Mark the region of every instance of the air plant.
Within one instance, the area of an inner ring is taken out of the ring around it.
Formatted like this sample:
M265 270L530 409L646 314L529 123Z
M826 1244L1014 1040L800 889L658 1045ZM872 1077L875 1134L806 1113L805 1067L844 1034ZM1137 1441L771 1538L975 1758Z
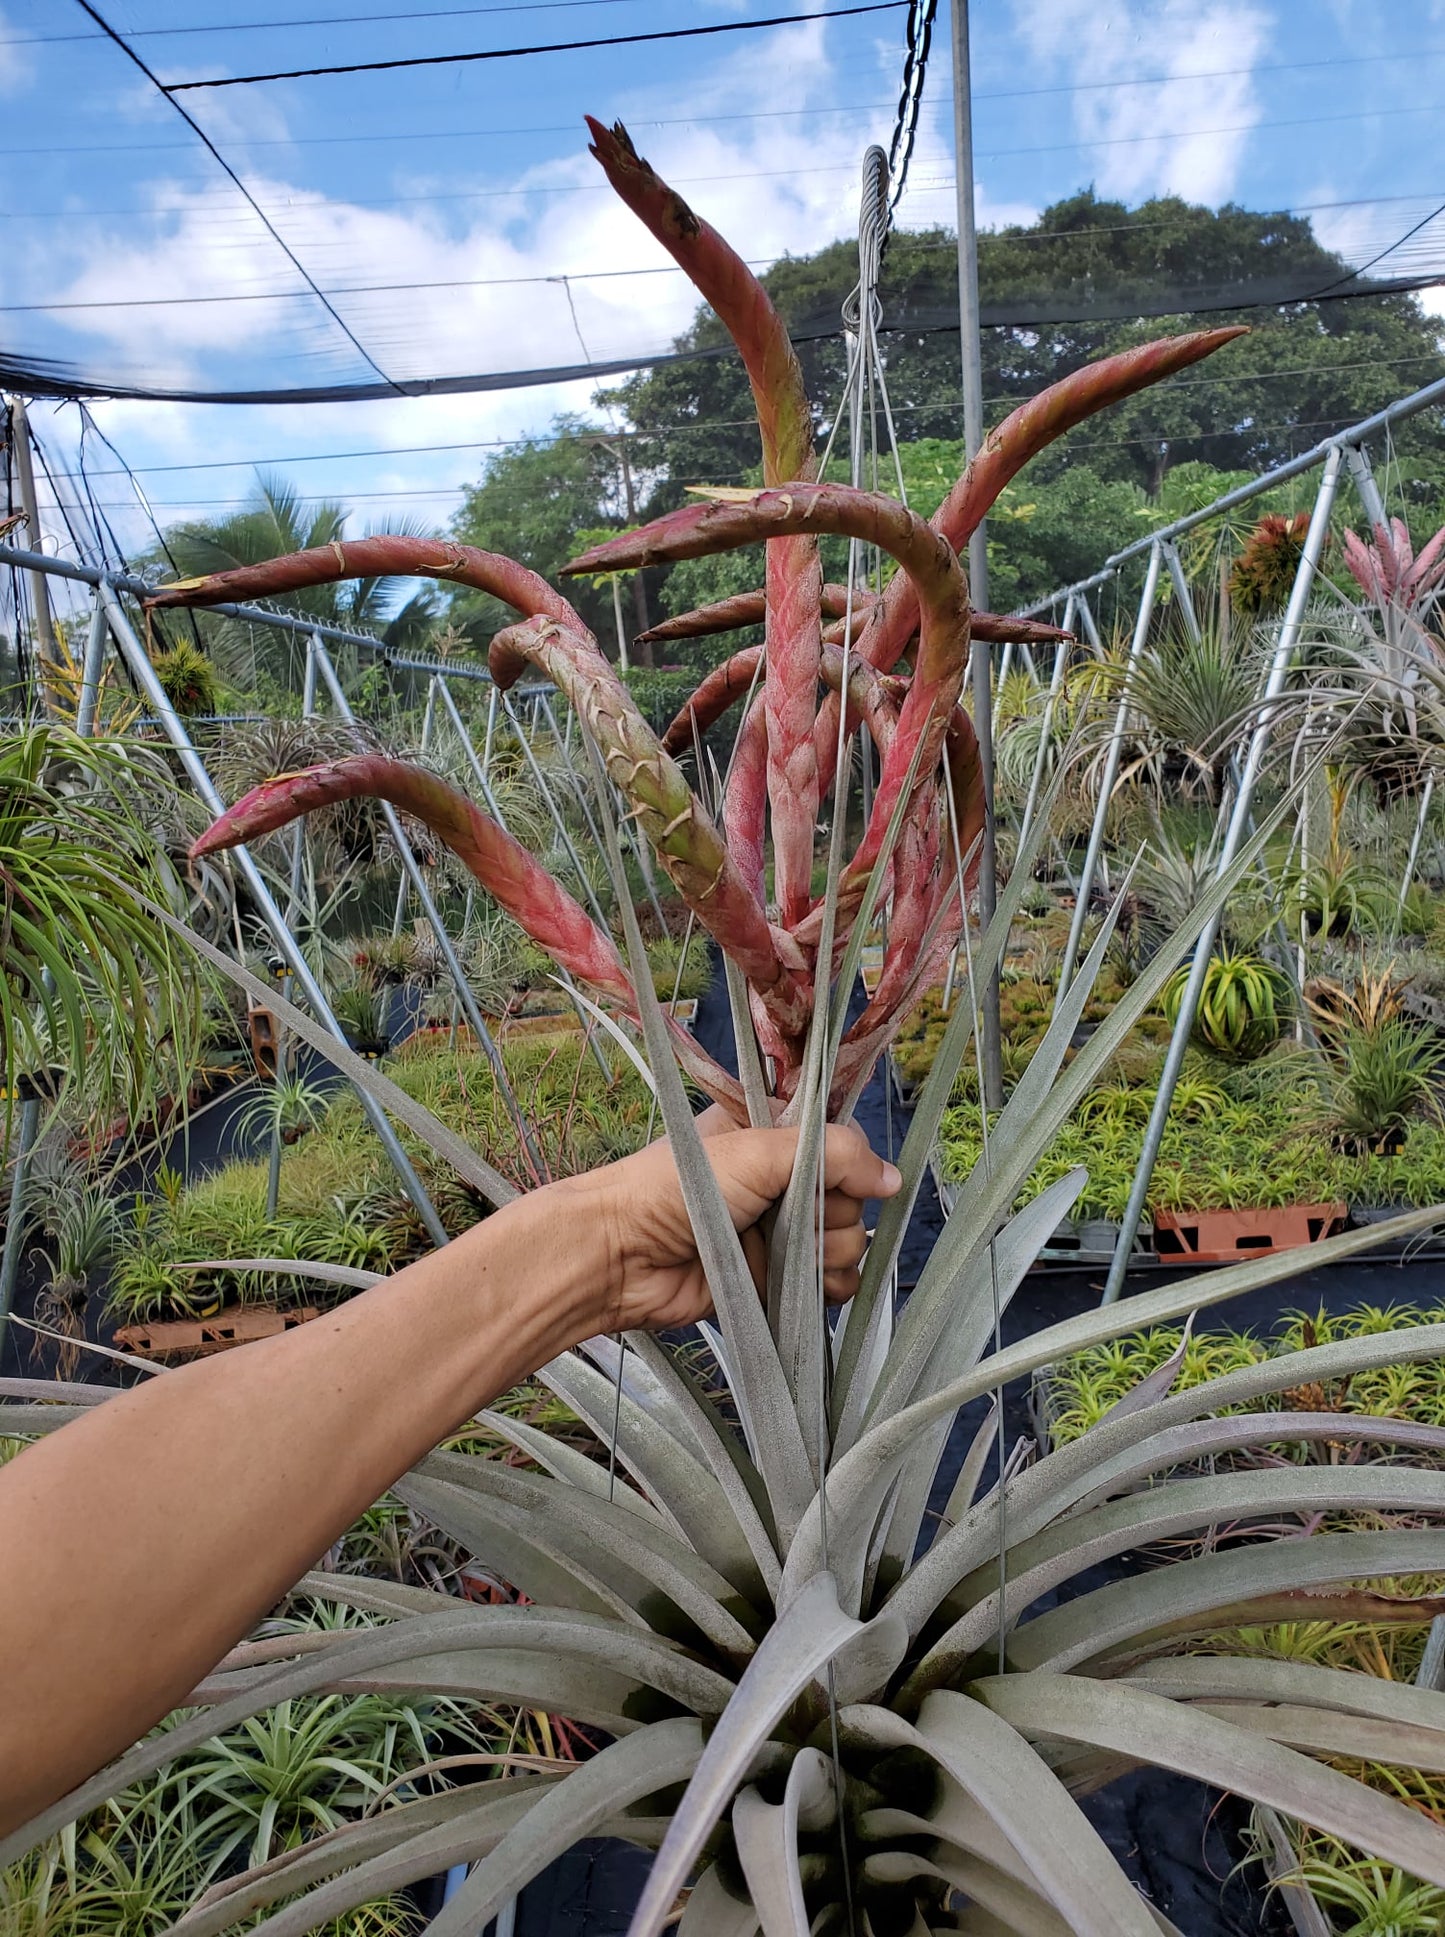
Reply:
M1290 997L1290 984L1281 971L1262 957L1223 946L1210 960L1200 994L1194 1030L1196 1040L1217 1054L1234 1060L1250 1060L1263 1054L1278 1039L1283 1015ZM1163 1002L1165 1014L1172 1026L1176 1021L1189 971L1180 970L1166 986Z
M1340 1465L1166 1480L1179 1462L1282 1437L1268 1393L1445 1350L1445 1325L1327 1344L1169 1396L1167 1377L1148 1378L1088 1434L1029 1469L986 1476L999 1408L974 1441L928 1551L917 1553L935 1473L958 1408L1069 1352L1284 1278L1296 1260L1271 1256L1118 1302L999 1350L997 1319L1086 1180L1072 1169L1010 1217L1023 1184L1275 828L1272 816L1191 910L1071 1061L1066 1058L1114 928L1112 915L1044 1032L896 1325L890 1274L975 1017L972 1001L956 1002L899 1158L903 1190L883 1208L858 1295L835 1335L820 1296L813 1215L824 1116L842 1116L963 927L968 861L986 809L962 690L971 618L957 552L1029 455L1097 408L1211 352L1230 330L1155 343L1083 370L1022 407L994 431L930 525L884 498L816 481L810 417L787 332L741 260L638 157L623 132L594 125L595 151L615 188L686 270L732 332L752 380L763 438L764 489L716 495L587 554L578 570L625 568L767 540L766 641L717 825L565 600L514 562L439 541L367 539L162 591L161 604L249 598L372 571L428 573L494 591L522 615L491 644L491 669L504 688L530 668L556 681L581 720L629 959L496 823L436 778L375 753L263 784L203 838L206 852L283 825L311 807L377 792L423 817L554 960L637 1018L718 1317L705 1331L730 1396L725 1410L669 1346L646 1334L593 1340L544 1367L541 1380L616 1453L616 1467L498 1415L486 1420L544 1470L436 1452L393 1490L532 1605L477 1607L328 1573L307 1576L302 1592L393 1617L283 1662L219 1672L190 1698L203 1711L135 1748L0 1848L0 1862L186 1748L278 1702L360 1685L377 1694L427 1687L564 1714L613 1738L581 1765L408 1801L220 1884L175 1927L185 1937L251 1925L287 1937L453 1863L473 1868L431 1927L434 1937L465 1937L579 1837L616 1833L657 1852L633 1930L662 1931L687 1885L686 1937L954 1929L1144 1937L1172 1928L1134 1891L1073 1799L1133 1762L1154 1761L1268 1803L1422 1877L1445 1882L1445 1834L1412 1811L1315 1762L1312 1751L1441 1755L1445 1697L1411 1690L1407 1712L1365 1676L1173 1650L1186 1637L1295 1607L1421 1621L1439 1602L1369 1593L1347 1583L1445 1570L1445 1474L1424 1467ZM607 781L730 964L742 1079L737 1083L669 1027L652 988ZM798 1163L773 1231L766 1300L759 1295L700 1143L678 1067L735 1113L800 1124ZM1191 1528L1355 1508L1415 1516L1410 1528L1269 1542L1162 1567L1022 1618L1089 1567ZM902 567L851 642L825 639L819 532L878 542ZM815 824L860 724L882 765L871 817L845 859L845 798L835 801L827 892L812 893ZM495 1203L512 1195L503 1179L389 1080L333 1049L342 1068ZM1439 1450L1445 1435L1407 1422L1296 1413L1288 1435ZM968 953L980 985L998 964L1041 832ZM858 1022L844 1026L866 926L886 896L890 937L878 988ZM1379 1241L1379 1227L1314 1246L1311 1262L1346 1257ZM769 818L778 907L762 901ZM326 1033L287 1004L284 1020L309 1042ZM1390 1227L1402 1235L1439 1214L1416 1211Z
M1228 596L1236 610L1248 616L1263 616L1274 612L1285 603L1297 575L1309 522L1309 513L1303 512L1292 515L1268 514L1261 518L1233 563L1228 578Z

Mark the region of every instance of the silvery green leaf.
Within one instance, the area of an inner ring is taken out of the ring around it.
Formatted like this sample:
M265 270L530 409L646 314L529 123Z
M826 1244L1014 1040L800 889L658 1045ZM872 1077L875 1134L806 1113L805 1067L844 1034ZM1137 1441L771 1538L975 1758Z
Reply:
M921 1395L953 1381L977 1363L994 1336L996 1288L998 1316L1002 1316L1060 1220L1070 1212L1088 1178L1084 1169L1074 1169L1048 1187L1008 1221L990 1249L986 1247L964 1271L954 1293L953 1312L920 1381ZM883 1557L900 1573L913 1561L936 1472L952 1429L953 1416L947 1414L924 1433L904 1464L888 1513L889 1530Z
M1208 1555L1099 1588L1014 1630L1009 1649L1010 1660L1020 1669L1046 1669L1059 1674L1107 1655L1160 1628L1187 1633L1238 1603L1292 1591L1387 1576L1445 1572L1445 1529L1322 1535Z
M737 1794L731 1817L738 1855L764 1937L809 1937L809 1919L804 1901L798 1851L798 1829L820 1830L836 1817L833 1769L819 1750L804 1747L792 1761L781 1803L769 1804L752 1784Z
M1423 1814L1311 1759L1192 1707L1187 1709L1124 1683L1103 1684L1068 1674L1034 1673L989 1679L974 1685L976 1697L1031 1738L1080 1743L1182 1773L1273 1807L1436 1884L1445 1886L1445 1832Z
M362 1291L384 1281L386 1275L325 1262L270 1257L232 1258L169 1263L166 1268L176 1272L199 1271L257 1271L308 1278Z
M656 1724L606 1748L547 1793L472 1872L429 1927L429 1937L474 1937L501 1905L574 1843L596 1832L629 1805L692 1777L704 1751L703 1731L696 1720L681 1718Z
M628 1333L628 1345L672 1395L677 1406L687 1413L704 1461L723 1490L757 1565L768 1598L775 1596L781 1571L767 1519L769 1508L761 1475L731 1426L687 1366L679 1363L660 1340L649 1333Z
M728 1582L670 1532L604 1500L494 1462L457 1455L433 1455L396 1487L398 1495L533 1599L560 1606L577 1605L586 1593L604 1600L605 1609L633 1626L645 1622L641 1610L663 1596L730 1658L743 1661L752 1653L753 1639L731 1610L740 1602ZM508 1569L518 1564L535 1576L561 1570L556 1594L536 1594Z
M1122 1678L1129 1684L1175 1700L1281 1701L1325 1711L1403 1722L1445 1737L1445 1694L1363 1673L1325 1667L1316 1663L1268 1658L1203 1654L1164 1657L1129 1669Z
M1050 1025L989 1135L987 1158L978 1162L960 1190L896 1329L894 1342L866 1418L879 1418L919 1396L925 1373L950 1320L952 1291L960 1277L987 1247L1037 1162L1081 1095L1075 1076L1083 1051L1065 1076L1056 1080L1110 943L1122 901L1122 892L1107 914L1096 943L1066 994L1056 1002ZM1040 1249L1057 1225L1057 1219L1038 1241ZM1073 1096L1066 1109L1059 1109L1065 1091Z
M478 1499L473 1493L415 1472L394 1484L395 1495L448 1537L464 1545L473 1559L534 1601L548 1605L613 1616L641 1626L635 1603L645 1592L642 1582L634 1576L626 1586L612 1584L620 1570L608 1566L604 1556L601 1568L582 1564L547 1519L537 1519L523 1506L499 1499Z
M43 1435L84 1416L90 1408L78 1405L44 1405L33 1403L0 1404L0 1436L22 1437Z
M1005 1927L1026 1937L1074 1937L1072 1928L1049 1903L1017 1880L977 1858L949 1850L946 1845L938 1848L932 1861L899 1850L868 1857L864 1865L865 1878L878 1883L901 1883L916 1877L938 1878L965 1894L970 1903L994 1915Z
M562 1439L512 1416L483 1409L476 1416L477 1420L524 1453L551 1475L582 1492L606 1499L660 1525L665 1524L657 1508L620 1475L610 1476L605 1466Z
M780 1361L732 1218L703 1147L671 1048L663 1015L655 993L622 859L604 769L584 721L581 730L596 783L595 794L618 902L648 1057L683 1196L718 1319L757 1437L756 1450L782 1543L789 1540L811 1497L808 1457Z
M960 1471L941 1515L941 1529L945 1530L954 1523L971 1507L1001 1427L1002 1415L999 1399L995 1397L974 1436L960 1466Z
M1159 1366L1143 1377L1110 1408L1101 1416L1098 1425L1143 1410L1168 1394L1185 1359L1191 1339L1195 1313L1191 1312L1185 1321L1178 1344Z
M942 1690L926 1698L915 1726L884 1708L843 1709L838 1722L844 1731L864 1720L874 1741L922 1748L995 1822L1026 1865L1033 1887L1045 1897L1079 1937L1155 1937L1155 1924L1099 1836L1060 1782L1012 1725L966 1697Z
M553 976L549 978L566 991L574 1002L581 1004L621 1049L640 1076L649 1092L655 1094L655 1084L651 1071L631 1040L618 1022L574 984L569 986L558 977Z
M631 1937L657 1937L713 1826L726 1811L757 1755L786 1710L862 1625L840 1610L834 1580L822 1573L806 1584L762 1641L742 1677L731 1702L714 1729L652 1869L631 1926Z
M769 1127L773 1121L773 1112L749 1008L747 985L740 968L729 956L724 955L723 960L739 1066L739 1076L748 1110L749 1125L754 1128Z
M1039 1367L1113 1337L1180 1318L1188 1312L1289 1277L1301 1268L1297 1253L1284 1252L1202 1274L1083 1313L1027 1337L983 1361L972 1373L876 1425L832 1467L827 1484L830 1517L837 1518L864 1489L876 1485L880 1469L896 1470L916 1434L935 1419ZM937 1542L915 1565L893 1596L892 1606L907 1613L913 1632L965 1569L954 1571L954 1543L966 1536L962 1526ZM1311 1247L1310 1267L1337 1262L1395 1238L1409 1236L1441 1220L1441 1207L1415 1210L1379 1225L1325 1240ZM1290 1371L1306 1354L1247 1368L1244 1376L1260 1383L1240 1385L1238 1396L1293 1384L1308 1373ZM1163 1401L1148 1414L1127 1418L1109 1429L1126 1435L1180 1403L1192 1404L1201 1387ZM1394 1354L1402 1362L1416 1354L1403 1342ZM1351 1346L1380 1345L1377 1339L1351 1341ZM816 1504L810 1517L809 1538L817 1515ZM1388 1335L1404 1341L1410 1332ZM1382 1362L1393 1357L1387 1346Z
M897 1196L883 1203L853 1304L867 1328L884 1285L889 1283L946 1107L974 1029L973 1006L960 1001L955 1007L924 1085L914 1104L910 1125L897 1161L903 1184ZM989 981L1000 961L1044 834L1042 814L1019 852L988 927L974 952L975 977L981 987ZM852 1442L873 1389L871 1383L866 1394L855 1394L852 1387L864 1340L860 1334L857 1343L840 1354L832 1401L836 1445L841 1449Z
M671 1520L687 1543L741 1593L760 1602L766 1594L762 1565L731 1507L729 1496L711 1470L679 1438L625 1392L618 1396L615 1384L575 1353L567 1353L542 1367L536 1376L569 1404L605 1445L616 1446L616 1456Z
M167 1932L165 1937L213 1937L246 1922L260 1910L299 1891L380 1859L391 1859L389 1872L400 1889L456 1862L472 1860L486 1853L559 1777L532 1774L470 1785L394 1806L314 1838L236 1876L220 1879Z
M1318 1514L1339 1511L1445 1514L1445 1473L1412 1467L1283 1466L1248 1472L1227 1472L1156 1486L1060 1520L1009 1548L1004 1620L1009 1628L1036 1599L1098 1564L1180 1533L1269 1515ZM968 1660L999 1627L996 1570L987 1563L960 1584L960 1597L974 1600L967 1613L941 1636L916 1670L925 1686L950 1677L953 1667Z
M1395 1719L1387 1721L1274 1702L1249 1703L1228 1701L1189 1703L1189 1711L1205 1713L1293 1748L1329 1758L1391 1765L1430 1774L1445 1774L1445 1735Z
M758 1916L751 1905L732 1896L722 1882L717 1866L713 1865L703 1871L690 1893L678 1930L678 1937L754 1937L760 1928Z

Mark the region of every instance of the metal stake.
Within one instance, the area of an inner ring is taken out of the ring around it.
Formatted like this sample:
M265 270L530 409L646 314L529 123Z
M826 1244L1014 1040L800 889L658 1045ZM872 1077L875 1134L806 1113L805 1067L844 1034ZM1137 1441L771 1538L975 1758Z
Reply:
M1342 465L1342 452L1337 444L1326 460L1299 564L1279 633L1216 870L1221 876L1231 864L1247 830L1252 797L1272 731L1274 705L1288 677L1329 523ZM1140 1223L1182 1063L1187 1049L1219 925L1217 914L1200 933L1155 1099L1102 1301L1112 1303L1120 1296L1135 1233Z
M1397 902L1397 912L1402 912L1414 876L1420 849L1435 789L1435 776L1433 771L1427 775Z
M959 291L965 454L971 460L979 450L984 436L972 130L968 0L951 0L951 21ZM986 811L980 846L978 873L979 920L986 927L994 912L997 891L994 762L992 724L992 659L990 647L975 639L970 652L969 678ZM981 992L983 1075L986 1105L994 1109L1002 1103L1001 1036L997 971ZM968 566L972 602L978 609L988 609L988 574L985 527L981 521L969 541Z
M298 819L293 829L291 867L286 915L287 925L294 930L301 896L304 850L303 823ZM282 1135L278 1115L272 1127L268 1167L266 1216L269 1221L277 1215L282 1157ZM316 657L317 641L315 635L307 640L303 687L303 720L314 716L316 692ZM281 1078L286 1066L286 1034L278 1025L276 1041L277 1078ZM287 1001L293 998L292 979L289 972L283 977L282 992Z
M100 677L106 636L106 618L103 604L98 595L93 605L82 665L81 683L77 701L76 734L83 738L92 736L98 709Z
M1040 730L1040 738L1019 834L1019 846L1023 846L1028 836L1036 809L1044 768L1051 739L1052 725L1068 653L1068 642L1061 640L1056 644L1054 666ZM1063 630L1071 631L1077 600L1072 594L1066 603L1062 623Z
M1058 979L1058 997L1062 997L1071 982L1078 956L1103 842L1105 825L1120 765L1124 735L1131 703L1130 681L1143 649L1157 596L1163 547L1156 539L1151 548L1141 600L1125 668L1124 680L1099 791L1067 944Z
M1176 546L1171 542L1164 542L1162 548L1165 560L1188 636L1192 643L1197 644L1201 641L1201 629L1195 611L1189 586Z
M488 809L497 823L505 828L505 820L486 773L444 679L438 676L433 679L433 693L429 697L429 709L438 691ZM567 970L558 963L556 971L566 990L573 998L585 1039L609 1084L614 1081L614 1073L597 1041L594 1021L577 997L576 983ZM469 890L468 915L471 907L471 895Z
M464 1014L486 1059L522 1143L540 1179L546 1179L547 1170L530 1125L512 1089L500 1051L487 1028L462 965L395 808L389 802L381 802L383 817L401 863L433 932L452 979ZM328 655L318 639L315 649L319 672L340 715L351 725L356 718Z
M0 1357L2 1357L9 1315L12 1308L18 1275L22 1245L22 1218L30 1155L38 1133L40 1106L38 1098L22 1103L19 1126L17 1151L12 1178L3 1248L0 1254Z
M108 576L101 574L98 584L110 629L121 654L177 752L193 789L218 818L225 808L202 757L163 688ZM342 1042L345 1036L281 911L248 849L243 844L231 852L256 908L316 1018ZM383 1109L362 1089L358 1099L429 1233L439 1246L449 1241L446 1230Z
M22 507L25 514L31 550L43 554L43 531L39 517L32 456L32 446L25 401L16 394L10 401L12 440ZM54 662L58 656L47 582L44 574L38 570L30 572L30 577L36 641L43 657Z

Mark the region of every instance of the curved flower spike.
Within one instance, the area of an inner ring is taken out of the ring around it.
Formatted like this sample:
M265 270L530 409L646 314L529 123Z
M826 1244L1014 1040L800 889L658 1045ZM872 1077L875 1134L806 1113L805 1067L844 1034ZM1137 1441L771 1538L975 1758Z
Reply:
M636 993L613 942L520 843L459 791L426 769L380 754L364 754L266 781L239 800L193 843L193 859L261 837L318 808L364 796L382 799L423 822L463 863L477 881L540 947L570 974L617 1002L630 1016L637 1017ZM678 1026L672 1032L685 1068L708 1093L744 1120L739 1086Z
M960 553L1003 489L1031 457L1091 415L1208 356L1249 330L1241 325L1161 339L1082 367L1023 404L988 434L981 449L933 517L933 524ZM906 581L894 579L859 646L861 654L885 671L899 659L918 623L916 599Z
M636 636L638 643L664 643L708 636L764 622L766 614L766 592L761 589L739 593L663 621ZM844 584L826 583L821 586L820 609L824 616L836 619L845 617L849 604L849 588ZM860 617L872 609L879 595L868 589L856 587L852 595L853 611Z
M537 574L508 557L452 541L399 535L379 535L351 541L338 541L253 565L163 585L145 599L146 607L201 606L283 594L348 578L415 576L443 579L484 590L523 614L543 613L591 637L573 605Z
M961 688L969 641L967 585L953 549L939 533L894 500L833 484L800 484L781 490L718 494L702 504L687 507L592 550L562 569L566 573L599 571L705 555L801 529L832 532L877 544L900 562L921 615L914 674L901 709L898 730L884 760L868 828L844 875L839 918L856 906L910 769L915 772L915 785L930 785L946 729ZM797 933L807 915L789 924Z
M786 327L763 287L737 253L638 154L621 123L610 129L588 116L593 152L617 193L677 261L726 327L743 359L752 388L761 434L764 484L771 486L815 477L812 415L801 370ZM820 787L813 736L821 639L820 602L822 579L815 537L801 530L768 545L765 564L768 650L763 697L768 726L767 785L772 810L775 888L785 923L794 920L808 905Z
M529 661L551 678L586 722L606 766L680 894L704 926L738 964L784 1038L798 1038L805 1032L811 1005L809 993L779 956L777 936L678 765L663 749L613 668L590 640L541 617L506 629L494 637L489 653L492 675L503 691L515 683Z

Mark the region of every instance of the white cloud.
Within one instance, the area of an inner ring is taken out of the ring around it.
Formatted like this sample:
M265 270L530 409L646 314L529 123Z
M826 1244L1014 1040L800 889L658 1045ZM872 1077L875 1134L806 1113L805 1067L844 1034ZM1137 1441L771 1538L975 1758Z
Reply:
M34 76L34 63L29 50L23 43L29 37L10 20L4 12L0 10L0 96L14 95L29 85Z
M1016 0L1017 30L1035 59L1077 83L1125 83L1077 93L1072 116L1099 191L1129 199L1166 191L1212 205L1228 198L1235 186L1249 133L1262 113L1251 71L1267 45L1270 25L1267 15L1249 0L1130 0L1106 8L1096 0L1056 0L1046 8ZM1167 76L1161 84L1127 84L1131 75Z

